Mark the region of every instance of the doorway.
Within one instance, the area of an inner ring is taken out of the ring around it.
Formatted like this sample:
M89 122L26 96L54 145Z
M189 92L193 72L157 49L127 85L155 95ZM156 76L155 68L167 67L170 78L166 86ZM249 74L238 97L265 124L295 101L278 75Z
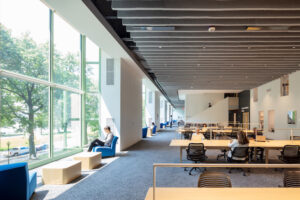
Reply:
M244 112L243 115L243 128L245 129L249 129L249 112Z
M264 111L259 111L259 125L258 129L261 130L265 129L264 128Z

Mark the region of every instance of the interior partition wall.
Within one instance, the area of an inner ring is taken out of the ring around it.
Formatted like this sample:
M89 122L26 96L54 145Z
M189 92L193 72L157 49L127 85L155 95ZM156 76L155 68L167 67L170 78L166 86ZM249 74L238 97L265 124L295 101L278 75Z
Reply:
M101 53L100 49L84 36L79 33L65 21L39 1L32 0L24 1L10 1L0 0L1 13L0 26L0 134L0 164L28 161L30 169L81 151L83 146L93 139L101 134L99 109L101 89L100 84L100 63ZM15 13L19 14L23 18L15 18Z

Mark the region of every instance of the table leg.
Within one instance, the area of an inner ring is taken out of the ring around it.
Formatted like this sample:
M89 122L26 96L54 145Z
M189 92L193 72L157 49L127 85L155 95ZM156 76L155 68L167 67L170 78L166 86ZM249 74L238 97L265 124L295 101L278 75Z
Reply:
M180 147L180 163L182 163L182 149L184 148Z
M254 160L257 160L257 149L258 148L254 147Z
M268 164L269 162L269 149L267 148L265 148L265 163Z

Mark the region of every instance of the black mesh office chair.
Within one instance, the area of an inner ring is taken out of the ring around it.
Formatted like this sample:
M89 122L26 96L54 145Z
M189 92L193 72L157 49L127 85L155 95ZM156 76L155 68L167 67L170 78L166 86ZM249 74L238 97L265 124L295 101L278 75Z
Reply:
M210 138L210 130L208 130L203 134L205 139L209 140Z
M193 133L192 131L187 131L183 133L184 139L189 140L191 140Z
M224 173L220 172L206 172L208 171L204 172L199 176L198 183L198 187L213 188L217 188L232 187L231 181L229 176Z
M249 159L249 147L236 147L232 152L232 156L227 158L228 162L233 163L247 163ZM246 172L244 168L241 170L243 171L243 175L246 176ZM230 168L229 171L230 174L233 168ZM248 170L249 172L249 169Z
M298 163L299 161L299 146L297 145L286 145L285 147L284 145L283 152L282 150L280 157L279 155L279 159L286 163Z
M286 171L284 172L284 176L283 183L284 187L300 187L300 171Z
M205 151L203 143L190 143L187 149L186 148L187 156L187 160L188 160L192 161L196 163L205 161L207 157L206 156L205 154L206 150ZM189 174L190 176L192 171L197 169L198 168L194 167L190 169ZM186 171L186 168L185 169Z

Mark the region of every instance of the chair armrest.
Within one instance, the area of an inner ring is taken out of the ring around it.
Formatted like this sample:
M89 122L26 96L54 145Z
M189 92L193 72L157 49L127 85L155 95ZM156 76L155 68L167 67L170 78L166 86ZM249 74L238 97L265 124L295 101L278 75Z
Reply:
M29 199L35 190L37 185L37 174L36 172L32 172L30 173L29 174Z

